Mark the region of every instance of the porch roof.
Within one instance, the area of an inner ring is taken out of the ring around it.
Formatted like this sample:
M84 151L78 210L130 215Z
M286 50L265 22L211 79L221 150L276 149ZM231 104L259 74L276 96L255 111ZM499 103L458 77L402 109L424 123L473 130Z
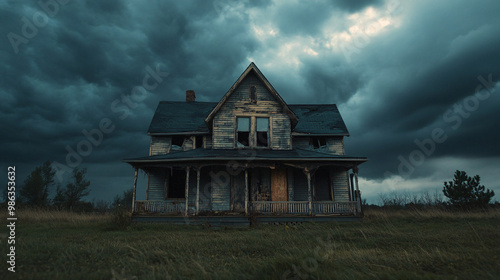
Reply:
M167 154L142 157L137 158L125 159L122 161L132 165L136 165L156 163L183 162L206 161L235 161L239 160L244 161L266 161L299 162L341 162L358 165L369 160L365 157L357 157L334 155L321 152L297 148L292 150L279 150L257 149L196 149L184 151L174 151Z

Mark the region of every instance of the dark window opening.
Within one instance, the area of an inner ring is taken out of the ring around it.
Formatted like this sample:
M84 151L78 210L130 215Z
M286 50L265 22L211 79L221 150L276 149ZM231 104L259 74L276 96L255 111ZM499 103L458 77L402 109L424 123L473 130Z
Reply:
M186 172L183 170L179 170L173 169L171 174L170 179L168 190L168 198L185 198L185 190L186 176Z
M196 136L196 140L195 138L196 143L196 147L195 147L196 149L203 148L203 136Z
M249 90L249 96L250 102L255 103L257 102L257 98L256 93L257 95L257 90L256 86L251 86Z
M256 126L257 146L260 147L268 147L269 143L268 139L269 125L269 119L267 118L256 118L256 122L257 122Z
M185 138L185 136L174 136L172 137L171 148L173 150L182 150L182 148Z
M249 147L250 118L237 118L237 136L236 134L237 140L236 138L237 143L237 147Z
M311 137L310 140L310 145L311 145L316 149L327 146L326 145L326 137Z

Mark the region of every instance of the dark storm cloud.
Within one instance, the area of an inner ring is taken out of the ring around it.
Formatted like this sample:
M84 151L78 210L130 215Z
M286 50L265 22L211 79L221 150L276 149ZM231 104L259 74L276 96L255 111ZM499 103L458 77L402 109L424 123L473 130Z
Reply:
M10 1L0 3L1 27L3 38L0 42L0 91L0 118L2 167L16 162L24 170L20 178L47 159L65 163L69 147L74 150L85 137L82 132L96 130L103 119L110 119L115 130L103 134L103 142L93 147L90 155L83 157L81 166L87 166L97 194L121 193L133 173L120 159L147 155L149 142L146 131L159 100L184 100L185 90L195 89L198 101L218 101L238 77L252 59L288 103L337 103L352 136L345 141L347 154L371 157L371 162L362 165L362 174L368 178L383 178L386 171L397 173L400 155L407 158L416 147L414 140L430 138L433 128L442 128L448 137L427 160L443 157L500 157L497 110L499 106L499 87L457 126L457 119L446 122L442 115L473 94L480 83L478 75L487 79L491 73L493 84L500 80L499 63L500 6L495 0L479 3L457 2L337 1L292 2L288 1L161 1L141 2L116 0L112 1L70 1L59 9L32 38L14 48L6 35L12 32L22 36L26 18L32 24L36 13L44 10L35 2ZM348 58L331 38L332 34L350 34L350 27L369 17L363 12L370 7L378 13L368 24L385 17L391 24L372 36ZM158 71L164 74L157 87L149 91L133 106L126 104L135 87L140 87L149 71ZM432 170L421 165L411 176L428 176ZM355 13L360 16L356 21L349 17ZM389 10L392 5L398 6L397 12Z

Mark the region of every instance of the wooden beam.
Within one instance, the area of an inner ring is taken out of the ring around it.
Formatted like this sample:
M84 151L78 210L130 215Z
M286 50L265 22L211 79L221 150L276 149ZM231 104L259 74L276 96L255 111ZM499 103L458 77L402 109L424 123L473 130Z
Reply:
M359 188L358 181L358 169L357 166L354 170L355 184L356 190L357 208L357 212L361 212L361 200Z
M197 170L197 178L196 195L196 215L198 215L199 211L199 193L200 181L201 171L201 167L198 167Z
M312 215L312 202L311 185L311 175L309 171L306 168L305 173L307 177L308 189L308 209L309 215Z
M186 168L186 174L185 191L185 216L188 216L188 205L189 187L189 180L190 168L188 165Z
M248 169L245 169L245 215L248 215L248 198L249 194L248 177Z
M137 182L138 174L138 168L135 168L134 179L134 185L132 201L132 213L134 212L136 197Z

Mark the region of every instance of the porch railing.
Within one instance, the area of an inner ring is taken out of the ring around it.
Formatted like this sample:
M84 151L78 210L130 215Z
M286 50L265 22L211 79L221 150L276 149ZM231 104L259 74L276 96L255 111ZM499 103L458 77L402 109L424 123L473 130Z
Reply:
M253 201L248 203L248 208L250 212L261 214L296 214L305 215L309 214L309 201ZM141 200L135 202L134 213L178 213L180 214L185 212L185 200ZM356 201L339 202L331 201L313 201L311 206L312 214L355 214L359 212Z
M185 210L185 200L139 200L141 201L136 201L135 205L134 212L139 213L143 212L156 213L183 213Z
M252 201L254 202L249 202L250 208L254 213L269 214L309 214L309 202L305 201ZM312 214L356 214L357 210L357 202L355 201L340 202L330 201L312 201Z

